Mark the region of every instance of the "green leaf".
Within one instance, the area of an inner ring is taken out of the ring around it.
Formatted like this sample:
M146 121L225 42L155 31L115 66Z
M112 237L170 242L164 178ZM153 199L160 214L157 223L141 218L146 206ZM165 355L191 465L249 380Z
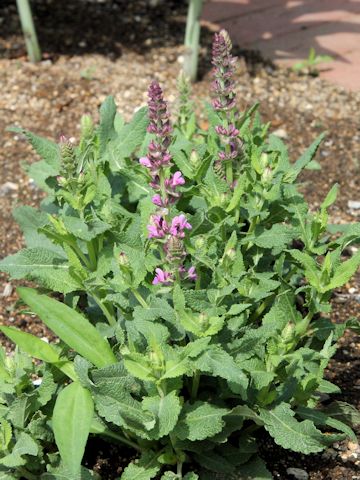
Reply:
M130 463L125 469L121 477L121 480L150 480L154 478L160 470L161 466L157 460L158 454L151 452L147 452L142 455L141 458L133 463Z
M32 163L30 166L26 167L26 172L30 178L34 179L37 186L49 194L53 194L53 188L47 184L47 180L51 177L56 177L59 173L60 168L55 168L47 163L43 160L38 162Z
M98 133L100 146L100 155L104 152L109 141L115 134L114 122L116 113L116 105L113 96L108 96L103 103L100 108L100 124L98 129Z
M123 427L130 428L143 436L147 437L146 431L152 429L156 423L153 414L144 410L140 402L134 399L131 395L139 393L139 386L133 377L129 376L123 365L119 363L97 370L92 371L92 381L84 379L85 374L79 371L79 363L76 358L76 371L84 384L89 385L94 395L96 407L99 414L108 421ZM83 371L84 366L80 367ZM80 361L81 365L84 362Z
M335 441L344 438L338 435L326 435L319 431L311 420L305 420L299 423L294 417L295 413L288 404L281 403L272 410L267 410L260 408L260 417L264 422L265 428L274 439L276 443L284 448L305 454L316 453L321 451L327 446Z
M208 170L204 179L204 184L206 185L209 199L215 197L220 198L222 194L228 192L229 188L226 182L218 176L217 176L212 167L211 166Z
M298 261L305 269L305 276L309 283L313 286L319 290L321 289L320 284L320 272L317 264L315 260L309 255L304 252L297 250L290 250L290 253L294 259Z
M254 244L262 248L270 248L279 247L284 248L295 238L299 237L299 233L298 229L293 227L289 225L281 224L274 224L271 228L262 232L258 231L252 240Z
M360 425L360 412L353 406L345 402L339 401L333 401L332 403L324 408L324 412L332 418L340 421L350 426L356 426Z
M29 206L21 206L14 209L13 214L14 218L19 225L24 235L27 247L29 248L40 247L57 252L61 252L61 248L53 244L45 235L38 233L38 229L45 226L49 223L48 214Z
M248 385L248 380L244 372L235 362L232 356L225 351L218 345L210 345L198 358L194 360L195 367L202 372L207 372L225 379L229 382L241 387L245 391Z
M175 391L173 391L162 397L158 396L148 397L144 397L143 404L144 409L150 411L156 419L156 425L149 433L153 439L158 439L170 433L174 428L178 420L181 409L180 400Z
M205 402L198 401L193 404L185 404L182 411L179 421L173 432L180 440L188 439L192 441L201 440L214 436L221 431L225 424L223 417L230 412L228 409L219 407Z
M65 359L61 359L57 350L52 346L39 338L25 332L23 332L13 327L0 326L0 330L18 346L23 351L24 351L33 357L41 360L47 363L53 364L71 378L74 379L75 375L72 363Z
M236 479L247 480L272 480L273 478L272 474L268 471L265 464L261 458L257 457L244 465L240 466L237 470L236 475Z
M117 362L116 358L113 353L107 341L103 339L97 330L87 319L77 312L64 304L48 297L44 295L38 294L34 289L22 287L18 289L19 295L52 331L69 346L95 365L100 368Z
M135 377L145 381L149 380L154 381L157 379L154 373L152 364L149 359L142 354L134 352L128 353L123 353L124 360L124 364L129 373Z
M323 291L325 292L342 286L347 283L357 270L360 264L360 251L359 251L354 255L347 261L341 263L336 269L334 274L330 281L330 283L324 287Z
M9 468L15 468L26 464L27 460L22 456L26 455L37 456L39 451L37 443L32 439L30 435L24 432L21 432L15 445L12 450L10 454L7 455L0 459L0 466L2 465Z
M69 265L66 258L53 251L52 251L40 247L21 250L15 254L7 257L0 262L0 269L10 274L11 278L16 279L25 279L36 280L43 286L52 290L66 294L82 288L81 284L74 279L69 272Z
M74 479L80 477L81 467L81 463L84 453L89 433L94 411L94 404L90 392L82 386L78 382L74 382L63 389L58 396L54 407L52 423L56 443L58 447L63 464L70 472Z
M0 451L4 451L7 450L12 437L12 431L11 424L6 420L2 418L0 418Z
M326 135L325 131L324 133L320 134L317 138L308 148L295 163L292 168L285 176L285 181L294 182L297 177L302 170L312 161L322 141Z
M147 111L147 107L143 107L136 112L132 120L122 128L118 135L109 144L105 155L109 162L112 170L117 171L123 168L123 159L129 156L134 152L136 148L140 146L146 134L146 129L148 124Z
M55 143L43 137L38 136L31 132L21 128L12 127L8 129L10 131L23 134L27 139L34 149L38 154L47 164L51 166L55 169L58 169L60 162L60 153L59 146Z
M301 406L297 408L296 412L301 418L313 421L314 424L317 425L327 426L335 429L343 433L350 439L355 442L357 442L356 436L350 427L340 421L329 416L325 412Z
M111 225L108 224L95 217L90 220L86 222L82 219L76 217L68 216L68 215L63 218L64 224L67 230L76 237L81 239L85 241L91 241L99 235L110 229Z

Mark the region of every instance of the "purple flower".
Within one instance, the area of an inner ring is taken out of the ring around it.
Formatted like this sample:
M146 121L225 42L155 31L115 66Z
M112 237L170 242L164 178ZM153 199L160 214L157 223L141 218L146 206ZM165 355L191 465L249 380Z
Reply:
M160 284L169 285L171 284L173 280L172 278L172 274L163 270L159 268L156 268L155 270L156 274L152 282L153 285L156 285L160 283Z
M165 207L166 205L163 201L160 195L161 194L157 194L153 196L151 200L153 204L154 204L160 207Z
M173 189L180 185L184 185L185 184L185 180L183 177L181 172L177 170L171 178L166 180L165 184Z
M196 270L194 266L193 266L189 268L187 272L187 278L190 280L195 281L197 279L197 275Z
M144 166L148 168L152 168L152 164L150 159L147 157L143 157L139 159L139 163Z
M221 125L216 126L215 129L216 133L225 137L233 138L238 136L239 134L239 130L232 124L230 124L227 128Z
M148 225L147 226L148 232L149 230L148 238L164 238L167 233L169 232L169 228L167 223L165 219L159 215L153 215L151 218L152 223Z
M186 219L185 215L181 214L182 215L176 216L174 217L171 224L169 231L171 235L181 238L185 237L184 229L191 229L192 227L190 223Z

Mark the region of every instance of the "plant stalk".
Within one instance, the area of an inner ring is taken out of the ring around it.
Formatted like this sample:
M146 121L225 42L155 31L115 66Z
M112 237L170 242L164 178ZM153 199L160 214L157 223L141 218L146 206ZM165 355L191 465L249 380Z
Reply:
M196 399L200 382L200 372L197 370L194 375L191 392L191 401L193 401Z
M186 49L184 63L184 74L193 82L197 79L197 74L199 45L200 33L200 19L202 8L202 0L189 0L189 3L185 36L185 45Z
M149 307L149 306L145 300L141 295L138 290L134 289L136 288L131 288L131 291L137 300L144 308L148 309Z
M25 40L28 55L31 62L39 62L41 59L41 52L37 37L36 31L34 25L32 14L29 2L29 0L16 0L21 24Z

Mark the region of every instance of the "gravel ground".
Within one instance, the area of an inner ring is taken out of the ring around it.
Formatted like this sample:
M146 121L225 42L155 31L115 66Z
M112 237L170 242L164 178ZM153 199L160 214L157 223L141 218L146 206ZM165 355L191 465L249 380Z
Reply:
M21 170L21 163L38 160L21 137L5 131L6 127L13 125L22 126L54 140L61 134L77 138L81 114L88 113L97 118L99 106L108 93L114 95L119 109L128 119L135 109L145 103L147 86L154 77L164 86L165 94L174 109L176 79L183 59L182 41L184 32L185 11L184 2L175 0L85 1L60 2L41 0L34 2L34 12L45 60L35 66L27 62L15 7L11 0L2 0L0 7L0 135L2 139L0 149L0 257L16 252L23 244L22 237L11 215L12 208L19 204L36 205L43 196ZM239 107L243 109L260 100L263 119L271 122L271 128L289 144L290 155L294 158L323 130L329 132L318 157L322 170L304 174L302 187L313 209L318 206L332 183L339 182L341 195L331 213L333 223L347 223L357 220L357 210L349 210L348 201L360 201L360 128L360 93L350 93L343 89L329 84L318 78L297 75L287 70L277 69L269 62L263 61L258 53L237 49L239 60L237 83ZM304 457L284 451L266 439L264 443L263 453L275 478L286 480L296 478L287 468L305 469L310 480L359 480L360 448L349 443L340 444L321 455ZM359 408L360 345L358 336L347 332L328 371L328 377L343 389L343 394L335 398L352 403ZM51 336L41 323L20 313L16 304L15 283L0 275L0 315L0 323L16 325L41 336ZM356 278L334 297L333 321L340 322L351 316L359 316L359 277ZM193 87L197 108L209 97L211 25L203 27L200 66L201 80ZM112 478L119 464L118 452L97 454L92 447L91 454L105 480Z

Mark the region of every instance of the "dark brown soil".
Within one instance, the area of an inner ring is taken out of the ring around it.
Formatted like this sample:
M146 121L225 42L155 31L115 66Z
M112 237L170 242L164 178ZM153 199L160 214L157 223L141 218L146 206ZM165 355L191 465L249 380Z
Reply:
M186 2L179 0L107 0L82 0L63 2L52 0L39 0L32 2L44 59L38 66L27 63L14 0L1 0L0 6L0 129L2 140L0 147L0 189L7 181L14 184L10 191L0 196L0 219L1 257L17 251L23 244L21 233L11 217L11 209L18 204L38 205L42 195L21 170L20 162L36 160L29 146L19 137L4 130L11 125L20 125L53 139L62 133L77 138L81 114L89 113L97 118L97 109L107 94L113 94L120 110L128 118L138 106L145 103L147 85L154 76L162 83L171 105L174 101L176 79L183 57L183 42ZM258 52L244 52L239 49L238 90L239 107L243 109L259 100L264 120L272 122L272 127L289 145L290 154L293 159L321 132L325 130L329 133L318 156L322 171L308 172L302 177L304 191L312 209L317 207L333 183L338 182L342 193L331 213L332 223L346 223L356 221L356 212L349 211L347 201L360 199L359 187L360 135L359 121L360 95L328 84L318 78L300 77L289 71L274 68L270 62L264 62ZM294 478L286 472L288 467L298 467L308 472L310 480L355 480L360 478L360 452L352 454L356 446L348 442L333 447L321 455L301 456L281 449L265 436L262 442L261 452L275 478L285 480ZM347 331L327 372L327 377L341 387L343 393L334 397L360 408L360 343L357 335ZM14 289L17 283L0 274L0 309L0 324L12 324L39 336L53 337L38 319L22 314ZM95 466L104 480L118 478L126 458L130 458L130 453L101 442L89 444L86 458L89 466ZM359 316L359 274L334 297L332 319L341 323L350 316ZM201 80L193 87L197 105L208 98L210 82L209 67L211 32L208 26L203 28L200 67ZM1 336L2 343L10 350L11 345Z

